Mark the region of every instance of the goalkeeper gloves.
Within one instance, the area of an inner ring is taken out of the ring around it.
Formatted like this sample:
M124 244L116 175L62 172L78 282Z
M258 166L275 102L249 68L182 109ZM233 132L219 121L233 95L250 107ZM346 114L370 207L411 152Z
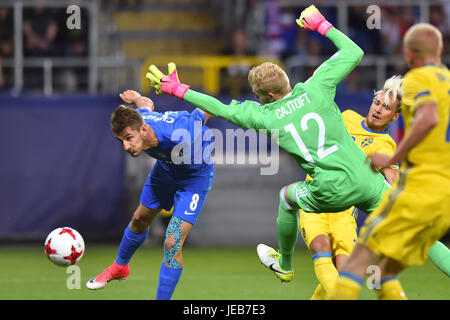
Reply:
M181 84L178 78L176 67L175 63L171 62L168 65L169 76L165 76L154 64L149 67L150 72L146 74L146 78L150 81L152 87L156 89L156 94L165 93L183 99L185 94L189 88L189 85Z
M313 4L307 8L303 10L300 16L296 21L299 26L305 28L305 29L319 32L324 37L328 31L333 27L331 23L330 24Z

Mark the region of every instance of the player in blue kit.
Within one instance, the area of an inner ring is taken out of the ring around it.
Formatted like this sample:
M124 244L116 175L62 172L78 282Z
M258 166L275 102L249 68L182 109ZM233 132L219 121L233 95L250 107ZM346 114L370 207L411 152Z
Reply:
M157 160L143 188L139 204L123 234L117 257L112 265L104 270L100 275L89 280L86 285L90 290L102 289L110 280L125 280L129 274L129 262L134 253L147 237L150 225L161 210L169 210L173 207L172 217L167 228L164 243L164 256L159 275L159 281L156 296L156 300L167 300L171 298L183 270L182 249L185 240L192 227L196 223L198 216L213 182L215 171L213 161L209 152L212 139L204 139L209 130L205 124L210 115L196 108L191 114L186 111L160 113L154 112L153 101L132 90L128 90L119 96L126 102L136 104L137 109L121 105L112 114L111 125L114 135L121 143L125 151L136 158L143 151Z

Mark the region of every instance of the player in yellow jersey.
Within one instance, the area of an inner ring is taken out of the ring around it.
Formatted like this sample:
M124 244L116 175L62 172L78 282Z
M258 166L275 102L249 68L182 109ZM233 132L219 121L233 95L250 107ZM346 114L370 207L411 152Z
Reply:
M377 294L380 299L407 299L397 276L402 270L411 265L421 265L426 261L428 252L432 245L448 231L450 223L450 72L441 62L443 47L442 35L439 30L430 24L422 23L412 26L406 33L403 40L404 55L411 70L404 76L403 85L402 114L405 122L405 135L393 156L374 154L369 157L371 166L375 171L377 167L387 167L402 160L401 173L393 188L384 194L382 202L366 221L354 250L343 266L336 284L329 297L333 299L356 299L362 286L367 269L371 265L378 265L381 277Z
M354 206L342 212L334 213L311 213L300 210L300 230L307 245L312 255L315 271L319 284L311 298L313 300L324 299L327 293L334 285L335 281L338 277L338 271L355 246L357 237L357 229L356 220L358 211ZM366 118L351 110L346 110L342 114L346 128L350 135L358 146L363 150L365 154L379 153L392 156L396 148L396 144L388 132L388 125L393 121L397 121L400 115L401 87L402 77L394 76L386 81L382 90L376 92ZM396 179L399 169L397 163L380 170L390 184ZM308 180L312 178L307 176Z

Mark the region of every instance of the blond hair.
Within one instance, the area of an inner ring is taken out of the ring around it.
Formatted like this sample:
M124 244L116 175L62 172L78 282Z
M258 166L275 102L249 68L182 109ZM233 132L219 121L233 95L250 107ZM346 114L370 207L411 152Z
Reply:
M390 78L386 80L382 89L374 92L375 96L376 96L381 93L385 93L385 96L391 97L394 101L398 101L397 109L396 112L400 112L401 101L403 94L402 82L403 80L402 76L398 75L395 75ZM384 102L387 106L390 106L390 99L385 99Z
M404 47L410 50L420 58L433 57L440 57L442 51L443 45L443 41L442 34L439 29L432 25L427 23L419 23L410 27L405 34L403 39L403 43Z
M261 94L267 94L270 92L276 94L287 94L291 89L288 77L286 73L277 65L273 63L269 62L265 62L253 68L249 71L248 77L248 81L250 85L256 93Z

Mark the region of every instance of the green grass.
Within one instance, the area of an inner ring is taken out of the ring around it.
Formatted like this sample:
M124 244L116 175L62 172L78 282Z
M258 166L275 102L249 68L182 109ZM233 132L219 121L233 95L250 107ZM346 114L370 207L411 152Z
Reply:
M154 299L158 280L158 274L162 259L162 249L145 247L139 249L132 260L130 278L126 281L113 281L104 290L90 291L85 286L86 282L112 263L116 255L117 246L96 246L88 247L85 255L79 264L81 272L81 289L67 290L66 281L70 274L66 274L66 268L55 266L48 261L41 246L33 247L5 247L0 250L0 300L17 299L25 300L34 299L58 299L99 300L114 299L118 300L133 299ZM260 264L254 248L184 248L184 270L179 284L172 299L188 300L274 300L307 299L311 296L317 284L310 255L305 249L297 249L294 262L295 270L295 279L290 283L282 283L269 271ZM439 271L430 261L423 266L409 268L399 276L409 299L450 299L449 278ZM364 287L360 295L360 299L375 299L375 293Z

